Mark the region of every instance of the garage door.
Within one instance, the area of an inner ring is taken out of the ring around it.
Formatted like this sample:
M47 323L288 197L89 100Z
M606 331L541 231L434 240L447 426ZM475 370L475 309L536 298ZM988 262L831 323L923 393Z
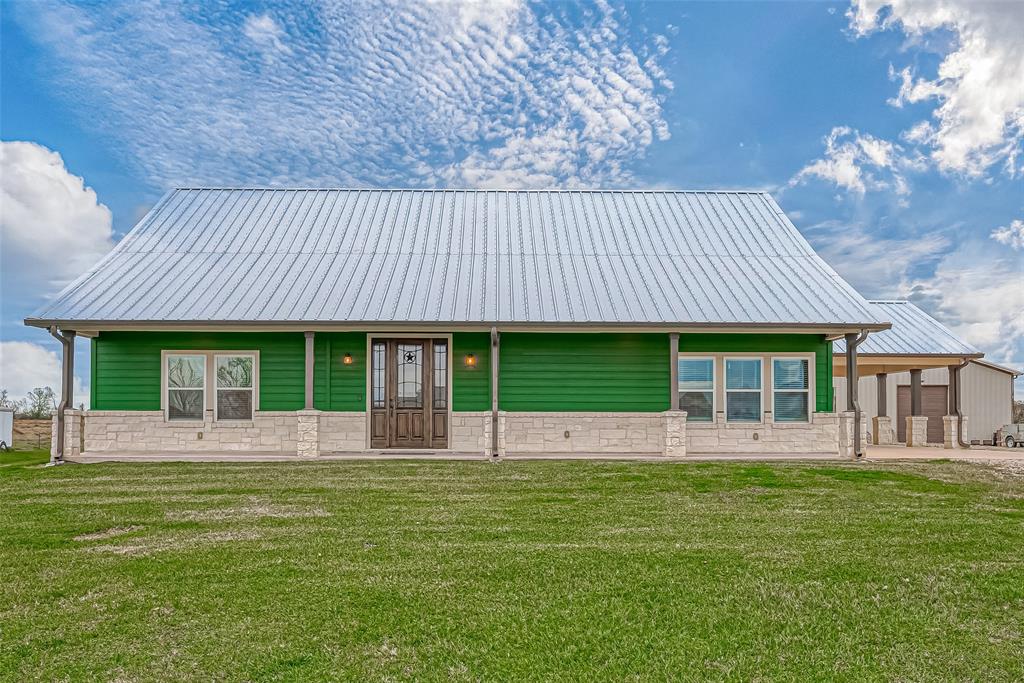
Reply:
M922 386L922 414L928 418L927 431L927 442L932 443L943 443L943 424L942 417L947 414L947 385L939 386ZM911 403L910 386L899 386L897 392L897 437L900 442L906 442L906 417L911 414Z

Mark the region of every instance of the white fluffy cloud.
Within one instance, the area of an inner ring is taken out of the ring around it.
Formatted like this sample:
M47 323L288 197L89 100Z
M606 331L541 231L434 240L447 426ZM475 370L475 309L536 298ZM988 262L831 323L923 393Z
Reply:
M506 0L499 2L374 3L356 6L341 2L276 4L273 11L246 16L208 5L200 16L175 4L115 3L80 6L20 2L12 13L50 52L72 106L105 111L95 124L118 139L118 148L156 185L188 184L459 185L564 186L630 184L632 166L655 141L669 136L660 103L671 85L659 63L669 48L663 35L638 40L621 24L628 19L602 0L582 11L559 4L547 7Z
M37 144L26 142L0 142L0 235L2 239L2 284L6 297L41 298L84 272L113 247L111 211L97 200L96 192L85 186L83 179L70 173L59 154Z
M956 39L951 49L946 51L934 77L920 75L915 67L907 66L893 73L901 84L897 96L890 101L895 105L933 101L937 104L930 119L918 123L905 133L906 140L923 145L939 169L974 176L982 175L995 163L1003 161L1011 175L1016 173L1017 158L1024 142L1024 4L1017 2L984 2L976 0L853 0L848 16L852 30L858 35L898 27L915 42L940 29L951 31Z
M1014 219L1009 225L1000 227L994 230L990 235L993 239L1014 249L1019 250L1024 250L1024 220Z
M61 365L58 354L39 344L20 341L0 341L0 388L7 390L10 399L19 400L24 398L26 393L37 387L49 387L53 389L59 400L61 383ZM74 391L74 406L89 404L88 390L76 376Z
M845 190L863 196L867 190L888 189L905 196L910 190L901 169L913 165L904 155L904 151L899 145L844 126L835 127L824 139L825 152L822 158L813 161L800 170L790 181L790 186L802 183L813 177L826 180Z

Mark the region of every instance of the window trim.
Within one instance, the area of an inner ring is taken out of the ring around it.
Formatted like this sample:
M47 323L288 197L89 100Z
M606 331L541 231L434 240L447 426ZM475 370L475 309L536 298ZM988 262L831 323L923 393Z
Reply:
M213 352L212 364L213 370L212 379L214 422L220 422L241 423L250 422L254 419L257 408L256 397L257 373L257 355L253 352ZM231 358L234 357L251 357L253 362L251 386L247 388L252 394L251 404L253 413L247 418L220 418L219 413L219 391L224 390L239 390L239 387L219 387L217 383L217 361L221 358Z
M756 425L765 424L765 392L764 363L766 356L760 355L748 356L723 355L722 360L723 384L723 397L725 404L724 418L727 424ZM760 389L728 389L728 364L729 360L746 361L758 361L760 365ZM758 420L741 420L729 419L728 406L728 400L730 392L735 393L757 393L760 398L760 407Z
M679 360L707 360L712 362L712 385L711 389L712 399L712 412L710 420L695 420L694 424L713 424L717 423L718 408L718 357L704 353L694 353L678 352L676 362L678 367ZM675 390L681 401L683 391L681 388L681 375L678 375ZM690 421L689 414L686 421Z
M813 415L816 410L816 402L815 387L816 383L815 370L815 354L791 353L789 354L774 354L769 357L770 366L769 375L769 381L772 421L779 424L810 424L813 420ZM776 390L774 385L775 375L775 369L774 365L776 360L805 360L808 370L807 374L808 386L806 390L781 389L779 393L798 393L802 391L807 393L807 417L803 420L788 420L781 422L776 421L774 401Z
M165 421L177 424L196 424L204 421L207 402L208 364L206 357L202 352L166 352L161 355L161 380L162 384L161 397L161 406L164 413ZM171 359L177 357L203 358L203 379L201 387L173 388L169 387L169 363ZM172 419L169 415L169 395L170 391L196 390L198 388L202 393L201 403L204 415L199 419L192 418L178 419Z
M260 409L260 351L256 349L161 349L160 392L160 408L165 422L181 425L202 425L206 423L206 415L208 411L214 411L213 423L222 422L228 424L240 424L251 423ZM218 420L216 413L216 403L215 356L238 356L246 355L254 357L253 380L253 417L247 420ZM174 420L169 419L167 364L167 357L176 355L201 356L205 358L205 371L203 391L203 401L204 411L202 419ZM211 392L211 381L213 388Z

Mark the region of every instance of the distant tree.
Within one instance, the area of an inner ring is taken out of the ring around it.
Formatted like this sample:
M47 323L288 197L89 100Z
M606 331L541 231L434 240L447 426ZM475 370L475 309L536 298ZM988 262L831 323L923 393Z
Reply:
M52 416L56 410L56 400L54 392L51 387L38 387L27 393L25 401L19 402L19 412L22 417L31 418L47 418Z
M16 407L16 402L10 399L8 393L8 389L0 389L0 408L12 408Z
M1018 400L1014 402L1013 410L1012 423L1024 423L1024 400Z

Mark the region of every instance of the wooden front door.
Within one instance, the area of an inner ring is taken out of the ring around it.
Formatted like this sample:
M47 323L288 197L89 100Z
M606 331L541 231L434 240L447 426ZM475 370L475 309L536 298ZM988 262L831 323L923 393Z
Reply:
M373 339L371 353L371 448L448 448L448 341L441 339Z
M926 438L928 443L943 443L943 424L942 417L947 413L948 399L948 388L944 385L922 386L922 414L928 418ZM906 417L910 415L911 409L911 387L906 385L897 387L897 440L902 443L906 443Z

